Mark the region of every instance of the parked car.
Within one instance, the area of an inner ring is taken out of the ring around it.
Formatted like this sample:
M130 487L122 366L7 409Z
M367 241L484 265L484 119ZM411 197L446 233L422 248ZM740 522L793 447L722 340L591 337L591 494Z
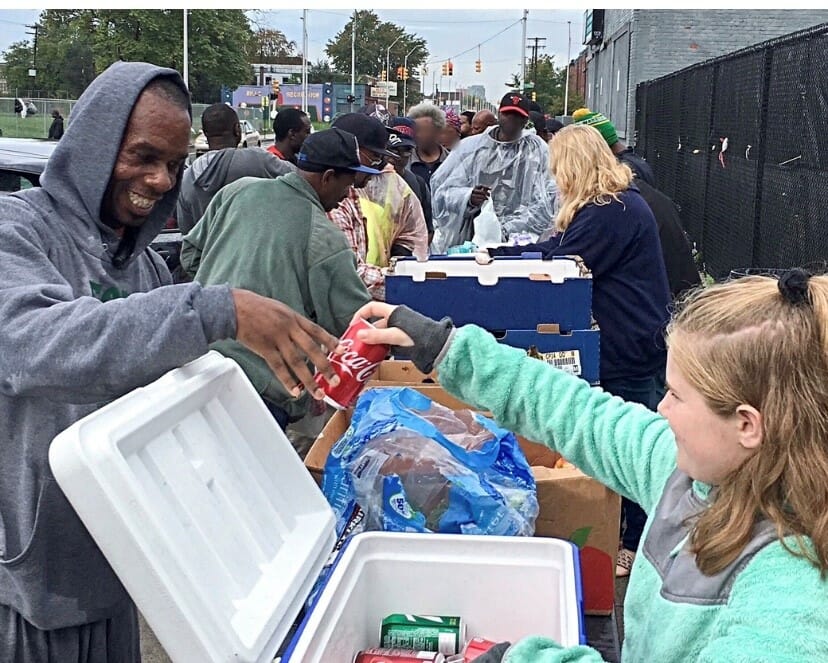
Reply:
M40 185L39 178L49 159L58 142L34 139L0 138L0 195L6 195ZM167 227L156 237L151 246L163 257L171 272L178 267L182 236L174 219L170 219Z
M258 131L246 120L240 120L242 136L238 146L243 148L250 147L261 147L262 140ZM203 131L204 130L200 130L194 141L195 152L197 157L209 151L208 143Z

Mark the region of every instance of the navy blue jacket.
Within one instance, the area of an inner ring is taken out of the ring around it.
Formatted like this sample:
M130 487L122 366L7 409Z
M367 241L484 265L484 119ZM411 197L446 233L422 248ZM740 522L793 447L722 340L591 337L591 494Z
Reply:
M671 300L656 222L650 208L634 186L619 195L620 202L614 200L606 205L588 204L578 212L565 232L545 242L527 246L490 249L491 255L519 255L525 252L542 252L545 259L565 255L579 255L593 274L593 314L601 330L600 380L654 377L663 368L666 356L663 334L669 315L668 307Z

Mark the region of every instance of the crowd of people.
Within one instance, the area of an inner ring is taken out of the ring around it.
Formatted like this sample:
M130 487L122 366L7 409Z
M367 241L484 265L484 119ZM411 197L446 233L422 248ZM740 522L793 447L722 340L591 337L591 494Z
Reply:
M658 190L651 166L621 141L608 117L582 108L565 127L517 92L504 95L497 111L451 113L424 102L395 117L377 104L336 117L329 129L311 133L308 115L288 108L275 117L275 144L266 150L238 148L240 125L234 110L221 103L206 108L201 120L210 150L186 169L192 120L189 94L178 72L142 63L115 63L86 89L36 188L0 198L0 339L0 407L5 425L0 436L0 661L139 662L136 607L51 476L48 445L59 432L104 404L213 349L238 360L281 428L320 411L322 394L313 380L312 365L337 385L326 355L356 314L381 321L364 339L408 347L421 370L438 369L441 384L467 402L491 411L502 425L550 445L624 496L623 543L615 573L640 577L630 588L625 655L630 661L787 660L809 650L828 657L824 611L828 542L823 535L828 494L826 355L828 288L824 278L793 271L780 280L753 277L703 290L674 203ZM478 261L531 250L547 257L578 254L593 274L593 314L601 329L601 391L497 342L475 327L456 329L384 303L384 270L395 257L442 253L474 238L476 218L490 205L501 229L501 246L478 252ZM148 246L173 214L184 232L179 283ZM562 660L548 640L528 640L506 656L509 662ZM586 647L565 660L597 661ZM669 317L676 301L684 302L672 324Z

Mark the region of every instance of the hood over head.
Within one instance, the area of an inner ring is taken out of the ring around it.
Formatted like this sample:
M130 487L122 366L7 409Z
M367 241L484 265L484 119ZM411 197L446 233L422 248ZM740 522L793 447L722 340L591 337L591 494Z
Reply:
M181 170L174 188L165 194L140 228L128 229L120 240L114 230L101 221L102 201L110 180L132 111L141 93L153 80L163 77L171 79L189 96L186 86L177 71L145 63L120 61L113 64L97 77L83 93L73 109L72 118L62 138L55 148L40 179L41 185L61 214L78 220L89 228L97 227L108 242L115 266L123 267L148 246L163 228L175 209L181 181Z

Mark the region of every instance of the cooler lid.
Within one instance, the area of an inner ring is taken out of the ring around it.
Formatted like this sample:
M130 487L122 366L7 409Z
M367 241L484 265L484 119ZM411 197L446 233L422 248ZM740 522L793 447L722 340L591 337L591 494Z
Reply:
M549 280L554 283L561 283L566 279L592 277L578 257L556 257L550 260L530 257L535 254L527 253L522 256L494 257L489 264L479 264L472 255L431 257L427 260L420 261L413 258L396 258L386 274L393 277L410 277L415 282L422 282L430 278L474 277L483 285L495 285L499 279L520 277Z
M270 663L297 616L335 542L333 512L300 459L237 363L213 351L92 413L54 438L48 457L55 478L173 661Z

